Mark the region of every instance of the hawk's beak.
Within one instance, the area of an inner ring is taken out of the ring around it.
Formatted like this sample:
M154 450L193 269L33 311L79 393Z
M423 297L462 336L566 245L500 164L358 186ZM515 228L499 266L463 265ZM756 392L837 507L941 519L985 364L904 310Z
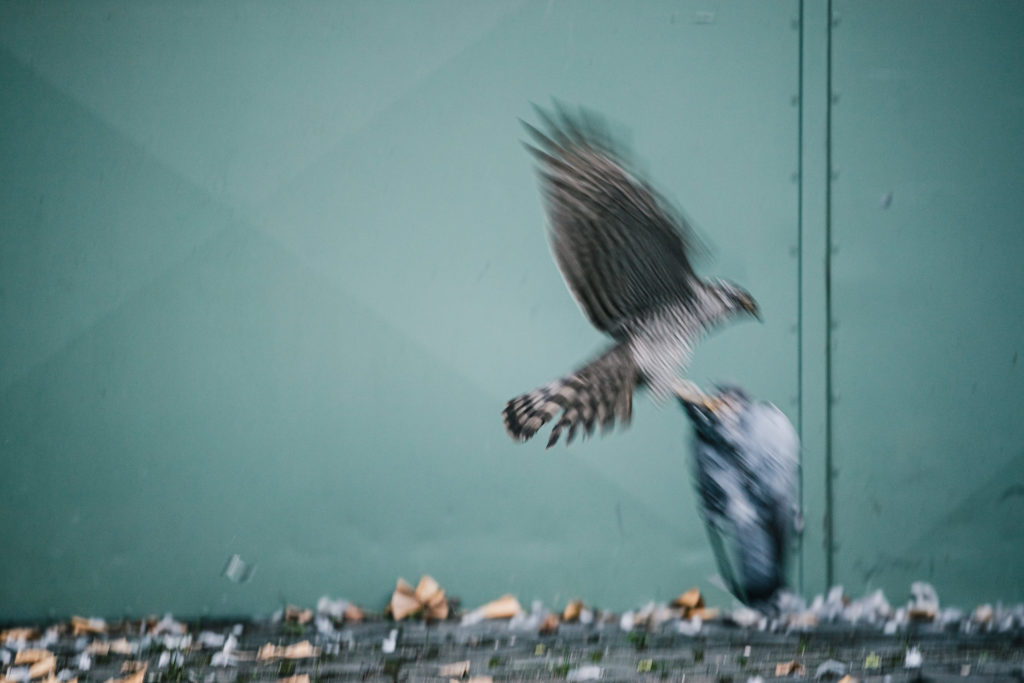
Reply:
M757 302L751 298L746 298L743 302L744 309L751 315L759 321L763 321Z

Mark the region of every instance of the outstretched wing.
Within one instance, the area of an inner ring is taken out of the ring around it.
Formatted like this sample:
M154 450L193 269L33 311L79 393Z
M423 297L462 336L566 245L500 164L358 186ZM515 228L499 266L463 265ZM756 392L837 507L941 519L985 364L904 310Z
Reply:
M649 185L626 170L602 121L596 115L582 110L575 117L559 107L553 116L537 108L547 132L523 122L536 144L526 146L537 158L550 226L550 236L554 255L567 285L593 326L611 335L651 309L666 304L687 304L693 297L695 275L690 262L694 241L690 227Z

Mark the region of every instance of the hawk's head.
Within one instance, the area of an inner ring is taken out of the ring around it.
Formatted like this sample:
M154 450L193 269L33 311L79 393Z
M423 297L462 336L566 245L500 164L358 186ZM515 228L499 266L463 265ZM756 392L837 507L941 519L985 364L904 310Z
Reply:
M750 293L744 289L730 282L723 280L715 280L712 289L724 305L727 311L733 314L749 315L761 321L759 305Z

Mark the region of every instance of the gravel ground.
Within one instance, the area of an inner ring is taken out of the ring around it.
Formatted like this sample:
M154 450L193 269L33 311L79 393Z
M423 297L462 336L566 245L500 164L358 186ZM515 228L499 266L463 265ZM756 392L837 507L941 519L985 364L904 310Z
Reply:
M487 621L465 627L455 620L426 625L420 621L394 622L382 619L324 629L285 621L202 621L183 624L165 619L163 628L135 623L111 624L103 634L74 635L69 627L41 628L27 639L7 637L0 652L6 681L42 683L62 681L136 683L243 683L293 678L289 683L326 683L332 681L400 681L495 680L712 681L716 683L799 679L879 681L1024 681L1024 630L966 633L959 626L907 623L897 634L885 635L880 627L831 623L789 632L738 626L725 619L704 624L696 635L680 634L679 620L670 620L651 630L622 631L617 620L561 624L554 633L542 635L535 630L511 630L508 621ZM50 673L29 675L28 656L18 652L53 653L55 660ZM267 650L268 643L281 648L304 643L314 650L288 652L296 658ZM787 674L778 666L794 668Z

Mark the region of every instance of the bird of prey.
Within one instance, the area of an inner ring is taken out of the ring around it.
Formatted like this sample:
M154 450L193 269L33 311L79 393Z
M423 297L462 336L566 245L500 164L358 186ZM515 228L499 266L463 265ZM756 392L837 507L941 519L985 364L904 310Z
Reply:
M799 439L791 423L778 408L767 402L751 400L743 390L735 387L722 387L710 402L678 397L694 426L693 473L701 511L720 573L731 593L747 605L771 611L778 609L780 592L786 585L786 562L789 542L798 518L797 489Z
M627 425L631 417L633 390L646 385L659 401L676 391L699 395L693 384L680 378L698 340L713 328L738 315L759 316L757 303L747 291L725 280L701 280L691 265L694 240L690 226L649 184L626 166L621 147L612 140L602 119L585 109L573 114L558 106L553 114L537 109L545 131L523 122L534 143L525 145L538 161L540 182L546 204L550 241L555 260L570 291L593 326L614 340L609 348L576 371L508 401L503 411L504 425L512 438L524 442L561 411L547 444L551 448L567 428L566 444L571 443L580 426L588 436L597 424L606 432L617 420Z

